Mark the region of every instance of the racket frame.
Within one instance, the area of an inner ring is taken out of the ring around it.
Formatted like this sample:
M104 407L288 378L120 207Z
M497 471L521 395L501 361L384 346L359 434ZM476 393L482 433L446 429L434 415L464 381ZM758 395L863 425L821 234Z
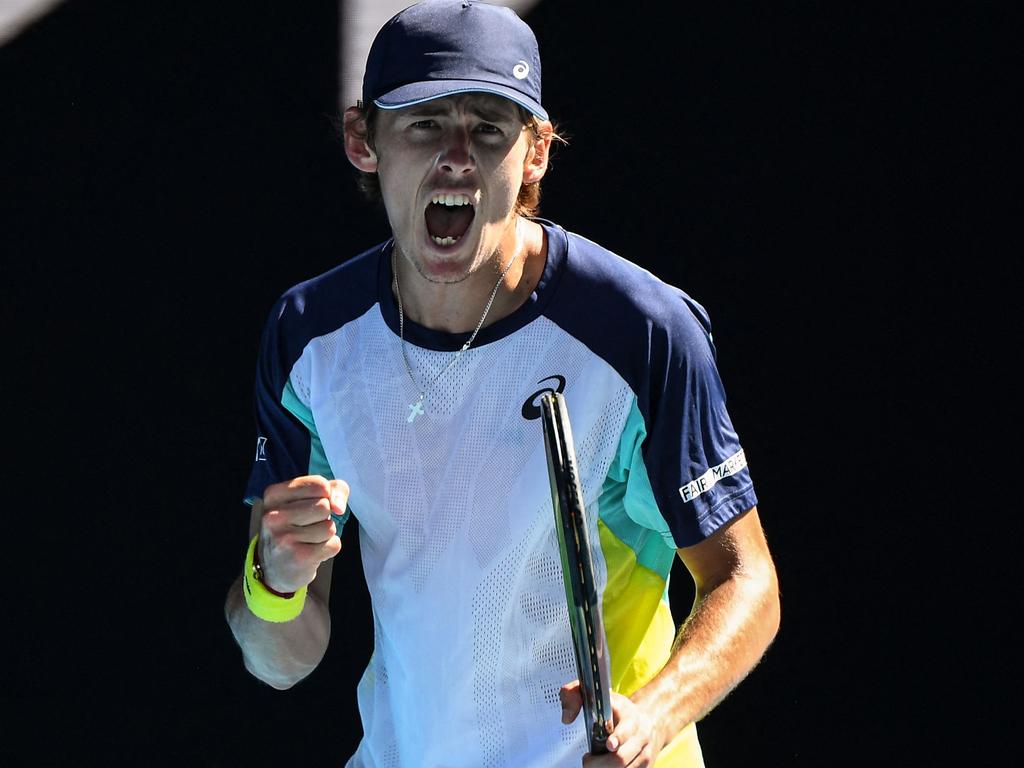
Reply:
M540 403L555 523L559 546L565 592L591 754L607 753L606 742L614 727L610 699L609 666L602 615L596 588L588 525L573 437L564 394L549 390L542 395Z

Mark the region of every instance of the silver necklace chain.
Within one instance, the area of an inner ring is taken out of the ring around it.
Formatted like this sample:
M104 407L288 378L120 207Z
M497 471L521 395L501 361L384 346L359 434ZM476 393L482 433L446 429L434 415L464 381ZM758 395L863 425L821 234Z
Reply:
M404 312L399 283L395 251L392 251L391 257L399 315L400 342L403 361L409 378L419 395L416 401L408 405L410 412L406 422L412 423L417 416L423 414L423 402L429 389L449 370L453 367L463 353L469 349L483 325L495 299L500 286L516 259L516 254L514 253L500 275L492 290L481 316L472 334L445 367L432 378L425 387L421 388L417 382L408 359L404 334Z

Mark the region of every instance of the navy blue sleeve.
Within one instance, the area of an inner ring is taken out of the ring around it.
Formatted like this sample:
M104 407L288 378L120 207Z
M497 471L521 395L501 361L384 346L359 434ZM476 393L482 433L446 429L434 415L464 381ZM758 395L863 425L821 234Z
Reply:
M311 450L311 437L307 428L283 405L283 397L292 365L298 357L289 348L281 328L282 317L289 313L289 301L286 297L279 300L273 308L263 331L257 363L253 403L257 435L255 455L245 494L246 504L262 497L265 488L274 483L306 474Z
M658 373L646 383L646 404L639 403L649 432L643 450L644 461L658 504L669 525L678 547L689 546L707 538L729 520L754 506L757 500L744 453L726 406L726 393L717 368L715 350L710 333L710 322L702 307L684 294L679 294L676 305L665 317L666 323L652 335L651 370Z
M567 234L566 269L546 314L615 368L633 390L647 432L641 451L656 503L678 547L687 547L707 538L729 520L756 505L756 497L745 456L726 407L726 392L718 372L709 316L703 307L685 292L667 284L649 272L579 236Z
M246 504L261 496L268 485L309 474L315 438L307 426L289 408L298 406L296 398L290 395L289 378L293 368L312 339L333 331L355 318L377 303L379 293L389 285L381 256L388 244L383 242L322 274L290 288L273 306L263 329L257 362L253 402L256 431L256 445L252 468L245 492Z

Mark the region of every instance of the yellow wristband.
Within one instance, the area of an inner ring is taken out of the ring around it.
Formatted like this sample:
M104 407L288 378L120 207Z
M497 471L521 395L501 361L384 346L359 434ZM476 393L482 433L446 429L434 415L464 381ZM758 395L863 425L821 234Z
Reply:
M243 574L243 590L247 606L254 615L268 622L283 623L296 618L302 611L307 591L306 586L296 591L292 598L284 598L272 593L255 577L254 568L255 550L259 536L255 536L250 543L247 552Z

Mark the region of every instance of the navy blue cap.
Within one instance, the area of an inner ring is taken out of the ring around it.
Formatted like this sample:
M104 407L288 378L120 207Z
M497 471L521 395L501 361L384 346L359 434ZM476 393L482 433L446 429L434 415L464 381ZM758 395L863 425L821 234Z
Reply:
M530 27L511 8L469 0L424 0L397 13L378 32L369 51L363 83L362 99L364 104L373 103L382 109L396 109L457 93L470 92L490 93L510 99L541 119L549 119L541 103L541 66L537 41Z

